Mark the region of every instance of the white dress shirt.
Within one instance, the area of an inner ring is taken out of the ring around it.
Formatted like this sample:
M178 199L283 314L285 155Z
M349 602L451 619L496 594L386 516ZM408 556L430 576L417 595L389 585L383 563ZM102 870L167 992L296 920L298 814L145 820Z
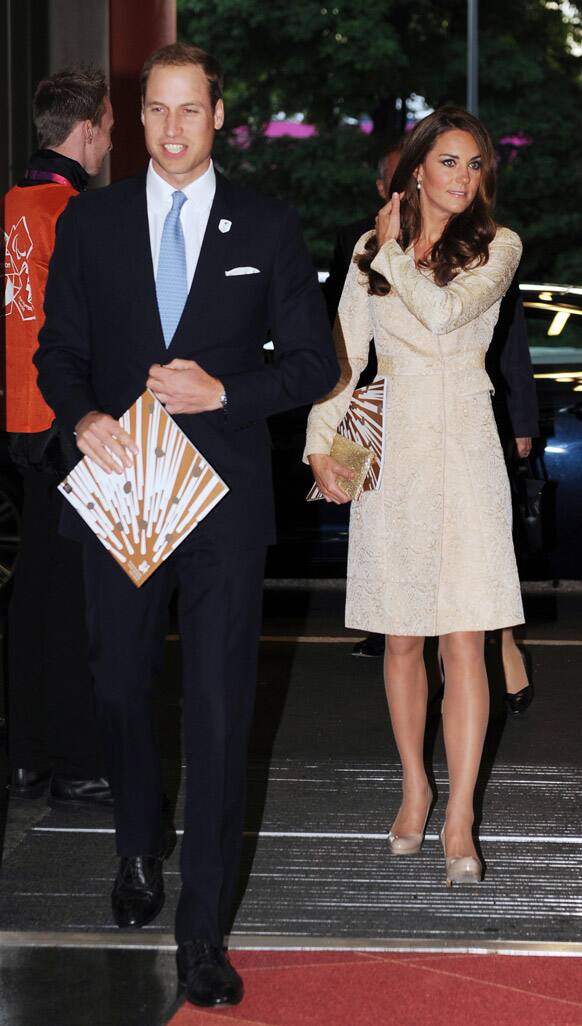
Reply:
M181 190L188 198L181 210L180 217L185 241L188 289L190 289L196 268L216 188L216 178L212 160L205 173ZM156 278L160 247L164 223L172 205L172 195L177 190L157 174L150 160L146 180L147 211L154 276Z

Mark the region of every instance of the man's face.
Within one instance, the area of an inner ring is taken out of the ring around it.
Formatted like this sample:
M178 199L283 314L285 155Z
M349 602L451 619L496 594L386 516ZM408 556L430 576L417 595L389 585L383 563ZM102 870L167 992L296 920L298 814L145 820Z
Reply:
M386 202L390 197L390 186L393 175L399 162L402 150L398 149L388 153L383 162L383 172L381 178L376 179L376 185L379 196Z
M211 105L209 85L202 68L196 65L179 66L154 66L148 78L142 111L142 121L145 131L145 142L156 172L176 189L180 189L202 175L208 168L213 144L214 132L223 126L224 114L222 100L218 101L214 110Z
M109 97L105 97L105 108L100 121L95 125L91 126L89 139L86 144L84 166L88 174L92 176L99 174L104 160L112 148L111 135L114 122L112 107Z

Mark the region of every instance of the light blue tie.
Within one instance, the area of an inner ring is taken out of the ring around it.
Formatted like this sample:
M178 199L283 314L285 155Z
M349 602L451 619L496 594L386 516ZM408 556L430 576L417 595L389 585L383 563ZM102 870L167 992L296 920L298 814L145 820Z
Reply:
M181 317L188 293L185 241L180 218L181 208L188 198L182 191L175 191L172 195L172 207L164 222L159 255L156 282L156 290L158 306L166 348L170 345Z

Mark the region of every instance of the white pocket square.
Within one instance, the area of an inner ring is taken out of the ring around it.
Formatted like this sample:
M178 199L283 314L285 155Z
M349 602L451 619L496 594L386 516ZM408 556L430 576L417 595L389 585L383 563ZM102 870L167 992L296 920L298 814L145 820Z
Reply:
M249 266L242 266L240 267L236 267L225 271L225 276L232 276L245 275L256 274L261 273L259 269L255 267Z

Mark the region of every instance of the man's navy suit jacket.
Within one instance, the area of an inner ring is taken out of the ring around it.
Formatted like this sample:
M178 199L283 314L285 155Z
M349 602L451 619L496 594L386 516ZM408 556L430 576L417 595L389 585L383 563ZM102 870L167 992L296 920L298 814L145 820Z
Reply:
M516 274L500 307L499 317L486 358L486 368L494 386L493 407L500 435L503 442L519 437L534 437L539 434L537 397L527 337L524 313L519 291L518 274ZM367 218L343 227L338 232L329 277L323 286L330 319L334 320L355 245L364 233L374 228L374 218ZM369 383L376 374L376 359L374 350L369 365L359 383Z
M315 273L303 241L298 216L287 205L240 188L217 174L216 192L194 278L181 319L169 349L165 348L156 299L147 214L145 175L81 195L70 202L59 223L45 298L46 317L36 358L41 391L63 427L70 433L85 414L95 409L119 417L144 390L150 366L177 358L191 359L223 382L228 398L228 410L174 417L179 425L226 482L231 491L183 544L258 547L275 541L268 415L315 401L332 389L339 376L328 320ZM87 539L86 527L73 510L66 510L63 531ZM271 337L276 345L274 362L265 366L263 344ZM225 274L234 268L256 268L259 273Z

